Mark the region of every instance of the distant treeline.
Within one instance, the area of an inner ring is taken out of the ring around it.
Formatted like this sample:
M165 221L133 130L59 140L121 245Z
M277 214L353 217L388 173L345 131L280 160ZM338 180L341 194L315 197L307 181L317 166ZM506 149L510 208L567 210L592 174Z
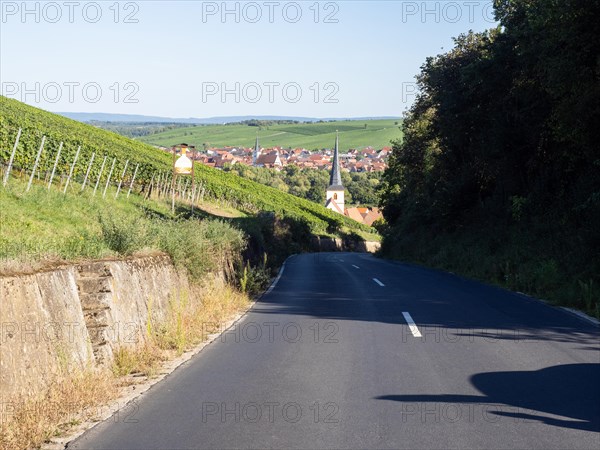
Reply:
M495 0L494 5L499 27L479 34L470 32L455 39L455 46L449 52L428 58L417 78L421 92L403 122L404 141L395 143L389 169L385 173L381 199L388 226L383 250L389 254L456 270L596 312L600 301L600 38L600 0Z
M128 137L133 138L145 136L180 128L197 126L196 124L174 123L139 122L119 122L99 121L93 120L88 122L90 125Z
M244 121L228 123L224 125L244 125L256 127L266 127L276 125L281 125L298 124L302 123L307 124L317 123L336 122L334 119L327 121L322 120L314 121L285 120L267 120L249 119Z
M249 119L244 121L228 123L225 125L244 125L256 127L263 127L275 125L280 124L297 124L302 122L295 120L265 120Z

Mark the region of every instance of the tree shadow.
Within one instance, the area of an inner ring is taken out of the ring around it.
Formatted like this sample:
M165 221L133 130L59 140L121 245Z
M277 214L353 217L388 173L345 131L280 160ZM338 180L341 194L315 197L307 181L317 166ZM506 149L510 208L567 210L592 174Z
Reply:
M410 403L438 403L491 405L486 413L525 420L534 420L549 425L580 430L600 432L600 364L570 364L547 367L536 371L516 371L479 373L470 377L471 384L484 395L387 395L376 397L376 399ZM515 408L509 411L503 410L503 406ZM550 417L542 414L551 414L562 418ZM521 408L529 411L520 411ZM532 411L540 413L535 415Z
M597 325L587 322L558 308L552 307L532 298L497 287L470 280L445 272L400 263L392 265L362 253L359 258L367 258L377 266L370 269L362 284L340 275L340 270L350 265L339 261L356 254L337 252L301 255L308 260L302 266L303 282L282 281L270 296L263 297L254 310L266 314L292 314L334 320L356 320L407 325L402 312L410 309L422 335L420 342L437 342L462 343L485 341L539 342L546 341L577 345L580 349L598 351L600 330ZM370 280L375 274L385 282L385 288L379 290ZM357 259L355 263L362 267Z

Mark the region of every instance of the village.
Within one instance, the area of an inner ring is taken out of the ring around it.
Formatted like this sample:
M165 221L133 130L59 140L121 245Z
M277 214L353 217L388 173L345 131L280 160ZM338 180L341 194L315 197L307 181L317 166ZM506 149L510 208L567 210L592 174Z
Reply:
M270 168L278 170L288 165L295 165L302 169L306 168L330 170L334 149L323 149L319 151L310 151L304 148L287 149L280 147L262 148L258 146L258 139L255 148L235 147L209 148L191 152L190 158L210 167L221 169L226 165L242 164L250 166ZM351 148L346 154L339 153L340 169L351 173L384 171L387 167L387 160L392 147L384 147L378 150L372 147L367 147L360 150ZM168 148L161 147L164 151L172 151Z
M345 189L342 183L341 172L346 171L351 173L384 171L387 167L387 160L392 148L388 147L377 150L369 146L361 150L351 149L345 154L339 153L339 136L336 135L335 145L333 149L324 149L313 152L303 148L289 149L278 147L263 149L260 145L258 135L254 148L236 147L208 148L198 152L194 146L183 145L190 150L189 158L210 167L222 169L228 165L242 164L248 166L258 167L279 170L288 165L294 165L302 169L320 169L330 171L330 182L326 192L326 208L369 226L383 217L382 212L376 207L346 207L344 200L345 194ZM160 148L171 153L176 152L175 148Z

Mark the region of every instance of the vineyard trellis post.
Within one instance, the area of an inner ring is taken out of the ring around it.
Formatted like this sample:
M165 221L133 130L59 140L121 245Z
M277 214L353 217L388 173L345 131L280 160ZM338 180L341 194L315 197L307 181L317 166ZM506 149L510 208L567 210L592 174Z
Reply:
M171 183L168 172L165 175L165 181L163 187L162 196L165 197L166 197L169 187Z
M46 136L43 136L42 139L34 164L34 165L26 190L27 193L30 190L35 174L39 161L45 142Z
M70 168L69 174L62 194L66 194L74 169L80 153L81 147L82 146L78 146L73 162Z
M117 191L115 195L115 199L117 198L120 192L122 185L123 180L127 169L129 160L126 160L122 174L118 185Z
M167 173L165 175L165 181L163 187L163 197L166 198L171 182L170 175L171 174Z
M178 196L181 197L181 178L179 177L177 177L178 179L177 185L175 191L177 194L178 192Z
M175 211L175 176L172 176L171 181L171 210L173 214Z
M163 172L159 170L156 185L156 197L157 199L160 198L162 186Z
M180 189L179 194L180 192L180 198L183 200L185 200L185 196L189 182L188 178L187 180L186 178L184 185Z
M20 138L22 132L22 128L19 128L17 135L11 154L9 161L3 181L3 186L6 186L12 167L17 148Z
M149 199L154 191L154 181L156 172L153 172L152 175L151 180L149 184L149 187L144 196L145 200Z
M89 163L86 172L82 185L81 190L81 192L83 192L86 186L87 182L93 163L95 156L95 152L93 152Z
M59 148L57 152L57 154L53 167L48 185L48 190L50 190L53 180L56 170L56 169L60 156L63 146L63 142L60 142Z
M129 197L132 191L133 186L137 173L139 166L139 164L137 164L134 170L133 176L132 178L126 198L130 198Z
M160 171L156 189L156 198L159 199L160 199L163 187L164 172Z
M116 161L116 157L114 157L112 163L111 168L108 175L107 180L103 193L103 198L105 197L112 175Z
M97 189L99 185L102 174L107 160L108 156L104 156L103 162L101 166L97 180L95 186L93 193L93 196L97 195L96 194Z

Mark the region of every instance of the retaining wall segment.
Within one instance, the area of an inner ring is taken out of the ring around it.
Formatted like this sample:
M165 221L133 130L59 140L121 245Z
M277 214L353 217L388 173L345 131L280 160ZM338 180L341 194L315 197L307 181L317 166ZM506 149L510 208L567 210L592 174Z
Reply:
M168 256L159 255L120 261L99 261L69 266L29 275L0 277L0 399L5 399L17 394L33 393L42 390L55 376L78 368L103 366L111 363L116 349L122 346L137 346L146 339L146 330L149 324L160 322L166 316L170 300L189 293L190 287L187 278L176 270Z

